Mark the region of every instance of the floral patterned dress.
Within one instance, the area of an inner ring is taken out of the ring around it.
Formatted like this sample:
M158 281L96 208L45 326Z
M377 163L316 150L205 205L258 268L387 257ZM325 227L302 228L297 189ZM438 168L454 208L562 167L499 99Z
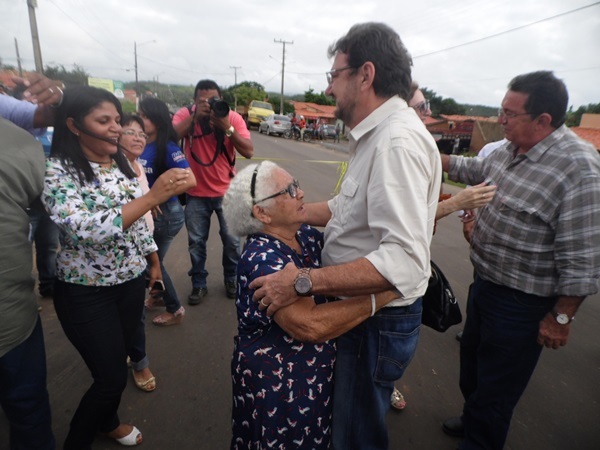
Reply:
M328 449L330 441L335 344L332 340L319 344L302 343L288 336L265 311L260 311L252 298L254 291L247 287L255 278L281 270L290 261L301 267L321 267L322 233L304 224L296 235L302 250L301 256L282 242L267 234L255 234L247 238L238 266L238 279L240 294L236 302L239 323L232 361L233 404L231 449ZM323 297L315 296L315 301L320 304L326 301Z

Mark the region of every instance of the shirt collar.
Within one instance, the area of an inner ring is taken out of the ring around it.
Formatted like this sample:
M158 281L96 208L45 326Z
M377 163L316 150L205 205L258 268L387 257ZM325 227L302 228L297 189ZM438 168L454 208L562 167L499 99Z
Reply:
M550 148L561 141L565 134L567 129L565 125L563 125L557 129L525 153L526 157L530 159L533 163L539 161Z
M352 147L354 143L359 141L363 136L375 128L384 120L399 110L408 108L406 101L397 96L393 96L373 111L354 128L350 131L350 142Z

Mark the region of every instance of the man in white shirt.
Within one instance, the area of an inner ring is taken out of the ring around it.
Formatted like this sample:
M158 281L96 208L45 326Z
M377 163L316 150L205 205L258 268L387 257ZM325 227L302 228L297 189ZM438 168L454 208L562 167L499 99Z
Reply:
M350 128L350 162L339 194L330 201L305 205L309 224L326 226L323 254L324 269L299 269L290 263L280 272L255 280L250 286L257 289L254 297L271 314L302 296L317 294L343 297L374 293L395 288L399 297L354 329L338 338L332 435L333 448L338 449L387 449L388 439L384 417L389 407L394 382L401 377L416 348L421 320L421 297L426 290L430 273L430 246L442 175L439 155L435 142L413 109L406 104L411 88L411 58L396 32L386 25L377 23L357 24L329 48L329 56L334 57L333 68L327 75L329 84L326 93L336 99L336 116Z

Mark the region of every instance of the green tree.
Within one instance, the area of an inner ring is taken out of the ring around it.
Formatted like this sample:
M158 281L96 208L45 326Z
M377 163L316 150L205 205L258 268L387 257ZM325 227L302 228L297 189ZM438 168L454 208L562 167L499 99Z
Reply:
M572 105L567 112L566 125L570 127L579 126L581 120L582 114L589 113L600 114L600 103L595 104L589 104L586 106L581 106L574 112Z
M250 81L245 81L235 85L234 85L222 90L223 99L233 107L235 100L235 96L237 96L237 105L246 105L253 100L263 100L268 101L268 95L262 85L256 82Z
M280 100L281 96L278 94L270 94L269 98L269 102L272 104L273 108L276 113L279 113L280 107ZM294 106L288 101L284 99L283 109L283 114L286 114L293 113L295 110Z
M122 108L124 113L135 113L136 111L136 106L135 102L130 101L126 100L121 100Z
M320 105L328 105L332 106L335 105L335 101L333 98L326 96L323 90L320 94L316 94L312 88L308 89L310 90L304 92L304 101L314 103Z
M44 73L45 76L51 79L60 80L64 82L66 86L83 85L87 85L89 75L82 66L75 64L73 66L73 70L67 70L64 65L56 66L46 66Z
M466 109L464 105L458 104L454 99L438 96L434 91L424 87L420 87L426 99L430 100L430 107L432 112L432 116L438 117L442 114L447 115L458 114L462 115L466 113Z

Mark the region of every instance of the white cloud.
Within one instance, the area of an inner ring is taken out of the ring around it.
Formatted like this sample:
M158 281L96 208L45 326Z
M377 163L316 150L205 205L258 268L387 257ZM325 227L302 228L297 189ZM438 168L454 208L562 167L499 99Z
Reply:
M237 72L238 81L257 81L270 91L280 91L282 45L274 42L276 38L294 42L286 47L285 94L301 93L311 88L320 91L326 88L324 72L331 68L326 53L328 46L347 31L355 22L382 21L396 28L414 58L414 78L439 94L462 103L499 104L510 79L517 74L540 69L554 70L567 84L573 105L600 103L599 65L596 46L600 39L600 6L595 6L471 44L467 43L591 4L592 0L546 0L542 9L538 0L465 0L457 4L441 0L377 0L369 2L350 0L332 6L319 1L283 2L224 0L211 3L185 0L131 0L127 2L112 0L39 0L36 10L44 64L82 65L93 76L129 81L134 79L133 42L138 42L138 73L141 80L159 78L161 82L195 84L200 78L212 78L224 87L234 83L234 66L241 67ZM0 0L5 3L0 20L0 55L5 63L16 65L14 38L18 39L22 61L26 70L34 67L26 0ZM454 46L458 47L427 56L419 56Z

